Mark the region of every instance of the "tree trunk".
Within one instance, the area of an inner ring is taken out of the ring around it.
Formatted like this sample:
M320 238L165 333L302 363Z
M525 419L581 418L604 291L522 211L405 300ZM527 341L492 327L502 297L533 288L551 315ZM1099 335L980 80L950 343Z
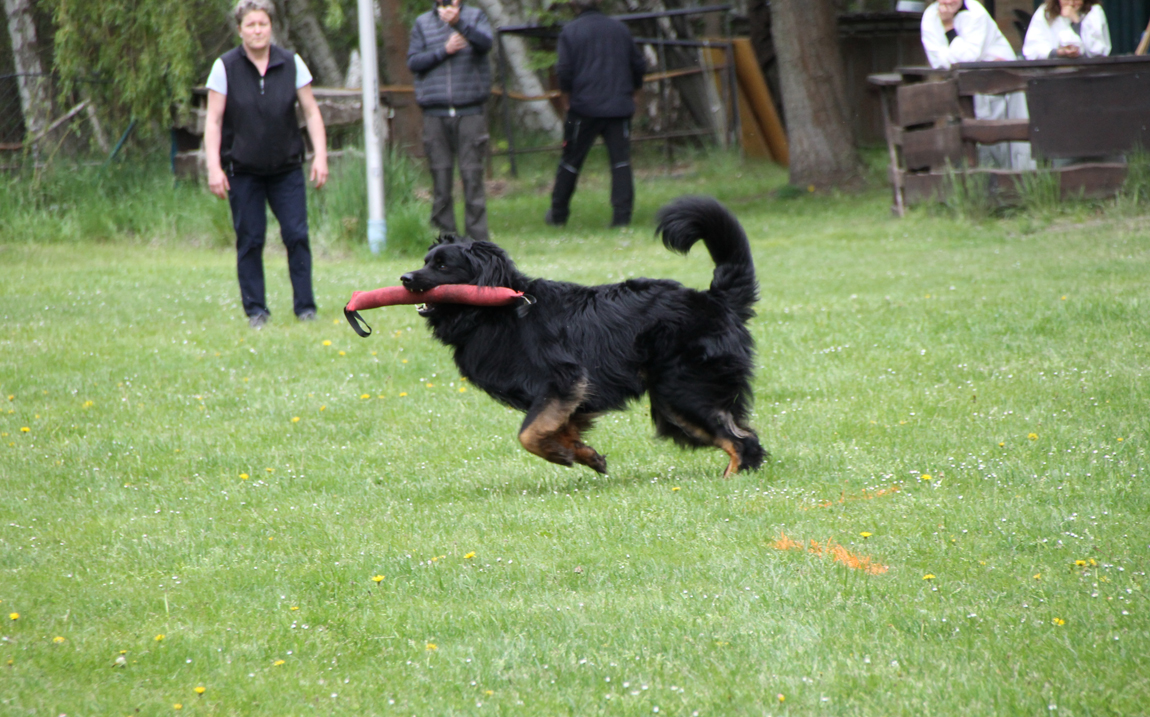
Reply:
M287 9L291 16L295 37L301 48L311 70L322 86L339 88L342 84L342 74L332 52L327 38L319 22L310 8L308 0L287 0Z
M407 66L407 54L409 47L410 29L404 21L404 0L380 0L376 6L380 36L383 47L380 56L383 66L380 77L385 78L388 85L412 85L415 79ZM392 147L396 147L413 156L423 156L422 129L422 114L412 93L391 93L388 98L394 114L391 124L392 133L389 140Z
M857 153L845 83L845 72L839 45L835 9L831 0L772 0L772 34L778 59L790 150L790 181L793 186L824 188L855 183L861 178L861 164Z
M52 106L52 96L51 77L44 72L38 52L38 44L31 0L4 0L15 70L20 77L18 82L26 136L31 137L39 134L51 122Z
M505 35L502 39L507 61L514 83L523 94L530 96L541 96L546 92L538 77L530 67L526 45L520 37L513 35ZM556 139L562 135L562 123L548 99L525 102L517 102L513 105L524 124L530 129L545 132ZM500 0L477 0L477 4L485 11L493 28L518 23L511 9ZM498 45L492 49L492 61L498 63ZM510 101L506 97L502 101Z

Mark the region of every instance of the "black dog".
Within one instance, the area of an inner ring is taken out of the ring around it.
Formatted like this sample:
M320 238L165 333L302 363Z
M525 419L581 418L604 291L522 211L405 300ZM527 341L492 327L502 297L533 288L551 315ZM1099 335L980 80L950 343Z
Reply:
M642 278L593 287L533 278L521 274L505 252L494 243L443 236L428 251L423 269L402 275L402 284L411 291L424 291L446 283L512 288L536 299L527 307L481 307L457 304L429 304L420 310L440 342L452 347L461 374L500 402L527 413L518 436L523 446L532 453L564 466L579 463L605 474L606 459L580 440L601 413L620 409L647 391L657 434L689 447L717 446L731 457L723 477L740 470L758 468L766 455L747 419L752 400L753 342L746 325L757 297L757 283L747 238L735 217L715 199L685 196L660 210L658 230L667 249L685 254L701 238L716 265L710 289L700 292L673 281Z

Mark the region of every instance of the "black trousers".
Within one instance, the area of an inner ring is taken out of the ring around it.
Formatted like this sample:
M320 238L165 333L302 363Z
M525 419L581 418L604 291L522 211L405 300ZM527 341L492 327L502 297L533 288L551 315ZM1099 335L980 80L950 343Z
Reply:
M236 173L229 175L229 198L236 238L238 276L244 311L249 317L269 313L266 303L262 253L266 239L268 205L281 226L281 237L287 251L289 272L293 291L295 315L316 309L312 285L312 260L308 235L306 185L302 167L279 174L267 176Z
M423 115L423 142L433 181L433 199L430 223L440 231L454 234L458 233L453 204L453 165L458 161L464 193L465 212L464 235L474 240L485 241L489 239L486 211L484 181L484 167L489 137L485 115L481 113L452 117Z
M591 118L569 111L565 122L563 150L552 193L551 218L555 223L563 223L568 219L570 201L576 187L579 173L584 162L597 137L602 136L607 148L611 169L611 203L613 211L613 225L624 225L630 223L634 201L634 191L630 157L630 118Z

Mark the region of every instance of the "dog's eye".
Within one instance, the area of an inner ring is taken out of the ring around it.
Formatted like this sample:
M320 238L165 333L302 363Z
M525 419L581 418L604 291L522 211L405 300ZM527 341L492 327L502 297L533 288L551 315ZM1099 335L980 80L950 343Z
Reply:
M439 270L443 270L447 268L447 267L446 263L442 261L437 261L439 262L436 262L435 268Z

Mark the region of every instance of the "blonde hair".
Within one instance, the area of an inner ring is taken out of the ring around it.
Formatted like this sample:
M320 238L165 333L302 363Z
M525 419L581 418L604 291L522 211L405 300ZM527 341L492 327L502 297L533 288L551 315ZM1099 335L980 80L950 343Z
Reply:
M261 11L267 14L270 21L274 16L274 4L269 0L238 0L233 12L234 19L237 25L241 25L247 14L254 11Z

